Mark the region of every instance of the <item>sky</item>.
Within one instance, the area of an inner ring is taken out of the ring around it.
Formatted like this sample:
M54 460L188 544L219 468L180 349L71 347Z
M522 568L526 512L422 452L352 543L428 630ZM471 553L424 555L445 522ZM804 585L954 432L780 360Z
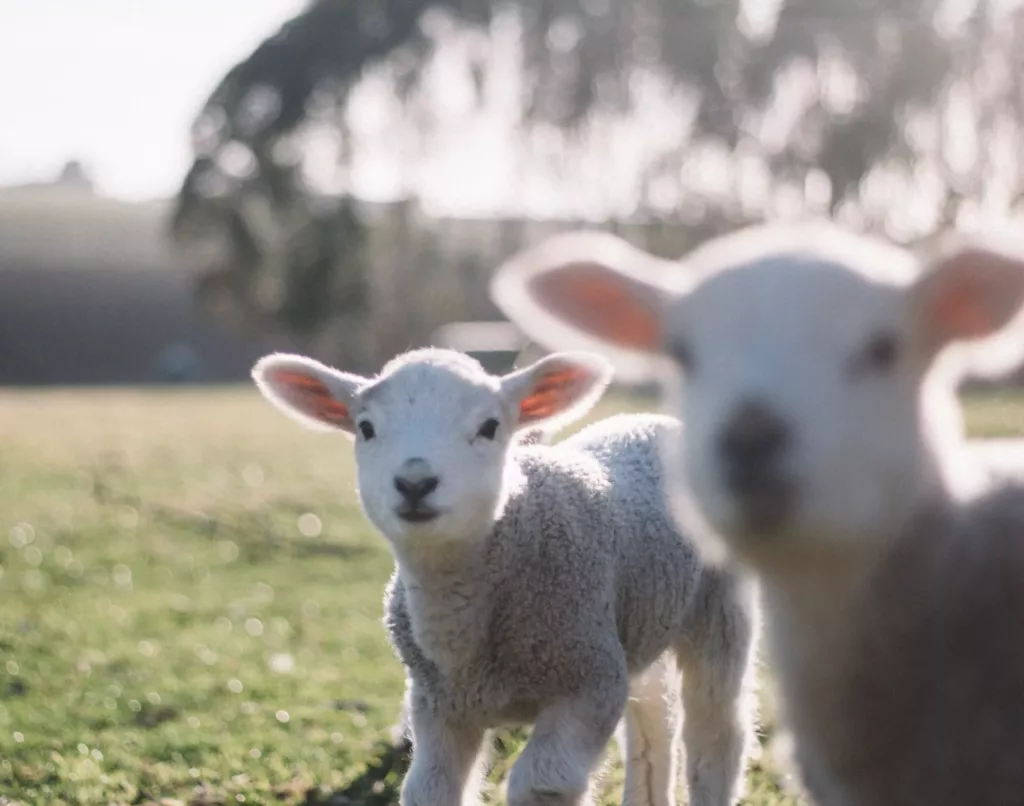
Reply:
M51 180L69 159L82 159L103 193L129 199L169 196L175 192L190 163L189 126L203 102L225 72L304 5L303 0L0 0L0 151L0 185Z

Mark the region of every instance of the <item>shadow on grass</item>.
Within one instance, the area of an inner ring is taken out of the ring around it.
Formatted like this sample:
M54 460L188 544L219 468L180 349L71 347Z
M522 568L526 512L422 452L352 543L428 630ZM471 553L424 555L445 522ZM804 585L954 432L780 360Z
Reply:
M411 744L407 741L397 745L383 743L379 745L377 755L368 762L366 770L343 789L327 793L317 790L306 792L306 806L395 806L399 801L399 793L402 780L408 768L411 757Z
M345 788L333 792L313 791L307 792L304 806L397 806L402 781L408 769L411 758L411 743L406 740L400 745L381 743L375 758L368 762L366 770ZM493 743L489 778L492 784L507 776L511 762L517 756L528 737L529 733L527 729L497 730L492 737Z

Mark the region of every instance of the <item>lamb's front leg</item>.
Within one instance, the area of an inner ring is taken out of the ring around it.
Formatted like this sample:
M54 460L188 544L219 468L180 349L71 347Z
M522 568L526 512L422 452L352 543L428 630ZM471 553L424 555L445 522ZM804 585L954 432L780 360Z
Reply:
M480 781L480 749L486 732L481 726L444 720L413 700L409 713L412 737L412 761L402 786L400 800L401 806L469 806L478 802Z
M535 722L531 737L511 771L508 786L508 806L578 806L586 802L589 782L622 715L627 697L628 682L623 668L621 678L608 688L595 687L559 701L543 711Z

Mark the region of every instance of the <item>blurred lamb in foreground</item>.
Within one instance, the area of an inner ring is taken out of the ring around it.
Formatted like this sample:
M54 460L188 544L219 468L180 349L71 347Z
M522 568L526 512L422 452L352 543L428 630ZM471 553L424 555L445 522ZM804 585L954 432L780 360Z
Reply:
M996 373L1016 366L1023 351L1024 258L1020 250L980 241L945 249L922 263L895 247L824 224L750 229L712 242L686 257L683 271L607 236L580 234L561 237L519 255L497 273L494 299L527 334L550 347L598 346L633 374L658 371L687 427L665 444L678 517L713 557L729 557L755 573L761 583L770 651L806 786L816 801L830 806L1020 804L1024 795L1024 492L1019 472L1024 463L1015 449L966 443L955 387L966 372Z

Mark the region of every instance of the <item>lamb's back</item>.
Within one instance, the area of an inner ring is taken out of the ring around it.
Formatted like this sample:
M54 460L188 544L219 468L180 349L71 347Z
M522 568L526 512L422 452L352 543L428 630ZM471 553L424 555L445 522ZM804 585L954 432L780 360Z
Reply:
M669 518L664 489L664 475L661 457L661 440L678 438L683 425L680 421L668 416L652 414L620 414L593 423L560 444L560 448L571 451L577 451L596 460L607 474L611 485L608 495L613 507L625 506L630 511L648 511L666 519Z
M702 565L695 547L673 518L666 494L661 447L664 440L679 438L683 423L674 418L656 414L621 414L596 422L559 444L558 448L590 457L602 467L609 483L606 498L609 523L613 525L617 563L617 608L625 644L645 659L663 639L663 628L696 636L698 631L716 630L736 581L725 569L709 569Z

